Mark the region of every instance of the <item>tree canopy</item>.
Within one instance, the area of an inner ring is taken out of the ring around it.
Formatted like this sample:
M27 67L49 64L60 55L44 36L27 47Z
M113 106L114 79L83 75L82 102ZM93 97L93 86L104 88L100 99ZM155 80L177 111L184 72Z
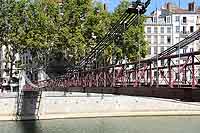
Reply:
M0 45L11 46L14 51L21 53L30 50L33 56L45 55L49 57L48 55L56 56L58 52L62 53L71 64L77 64L81 59L87 55L92 48L96 45L109 29L110 25L114 23L119 19L121 14L125 11L130 3L124 0L120 4L113 12L108 12L103 3L99 2L95 2L92 0L63 0L59 2L58 0L37 0L33 2L32 0L0 0ZM99 60L103 59L104 62L109 63L115 62L116 63L126 58L130 61L132 61L138 58L138 51L140 45L140 52L143 58L146 54L147 48L147 43L144 38L144 26L143 24L144 18L143 16L138 20L138 24L130 27L123 35L120 40L113 40L112 45L108 47L100 57Z

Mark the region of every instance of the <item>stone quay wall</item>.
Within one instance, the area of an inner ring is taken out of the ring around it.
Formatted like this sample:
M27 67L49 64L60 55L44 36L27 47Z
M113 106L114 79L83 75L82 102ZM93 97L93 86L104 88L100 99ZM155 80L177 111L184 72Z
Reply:
M200 114L200 102L183 102L175 100L149 97L124 96L120 95L105 94L85 93L73 92L69 93L59 92L42 92L41 99L37 96L37 98L34 92L29 92L20 100L23 101L19 103L21 111L24 112L17 118L16 114L17 110L17 93L0 93L0 120L11 120L22 119L26 120L39 119L69 118L92 117L117 116L132 116L155 115L189 115L193 114L198 115Z

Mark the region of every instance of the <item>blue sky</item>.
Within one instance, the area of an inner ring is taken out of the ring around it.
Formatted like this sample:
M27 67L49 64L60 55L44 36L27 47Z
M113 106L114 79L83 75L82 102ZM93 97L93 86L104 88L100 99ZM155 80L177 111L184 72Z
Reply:
M188 2L193 2L193 1L197 3L199 6L200 4L200 0L155 0L151 0L151 3L149 7L148 6L147 14L148 14L158 7L159 8L163 5L165 4L163 3L170 2L174 3L178 5L179 5L179 1L180 1L180 6L184 8L188 8L187 7ZM109 11L113 11L113 10L120 2L120 0L97 0L105 3L107 3ZM143 0L141 1L145 1L147 0Z

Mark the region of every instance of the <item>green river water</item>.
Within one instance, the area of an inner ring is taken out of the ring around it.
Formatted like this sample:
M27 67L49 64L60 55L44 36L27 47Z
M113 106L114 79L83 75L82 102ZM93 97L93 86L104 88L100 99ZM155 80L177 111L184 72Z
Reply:
M200 116L171 116L167 117L118 117L96 118L92 118L70 119L63 119L52 120L30 121L0 121L0 133L200 133Z

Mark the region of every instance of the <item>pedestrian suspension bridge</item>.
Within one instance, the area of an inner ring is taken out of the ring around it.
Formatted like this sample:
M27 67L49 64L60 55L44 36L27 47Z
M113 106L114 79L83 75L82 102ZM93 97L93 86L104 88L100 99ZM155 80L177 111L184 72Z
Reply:
M26 77L26 83L21 91L63 91L67 92L70 91L103 93L118 94L130 95L143 96L149 96L166 98L185 99L194 99L199 97L198 94L200 94L200 81L197 77L198 72L200 67L200 51L193 52L189 53L179 54L173 54L180 49L188 45L199 39L200 35L200 30L198 30L189 35L184 39L173 46L160 53L154 57L146 59L140 59L136 61L123 64L115 64L103 67L96 68L92 67L97 56L101 54L105 48L106 48L111 44L113 40L117 39L118 35L123 33L132 25L136 25L140 16L145 13L146 9L150 3L150 0L147 0L145 3L138 1L135 2L130 6L116 23L115 25L111 27L109 31L101 41L90 51L88 55L79 62L78 66L76 66L72 69L67 69L67 72L60 76L56 77L52 79L48 79L39 81L30 81ZM174 61L179 58L184 59L184 63L178 64ZM162 62L164 62L163 66L156 65ZM190 78L187 77L191 74Z

